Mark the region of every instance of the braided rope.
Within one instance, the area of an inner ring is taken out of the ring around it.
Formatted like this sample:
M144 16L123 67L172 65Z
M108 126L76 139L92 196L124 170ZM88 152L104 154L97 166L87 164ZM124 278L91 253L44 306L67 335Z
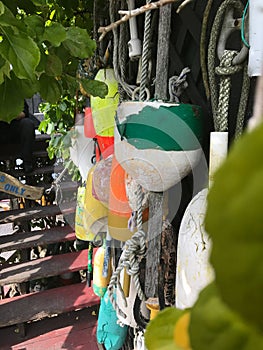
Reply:
M143 230L139 230L130 239L126 241L124 249L119 260L118 266L112 275L110 282L108 286L108 295L113 307L119 315L126 319L127 315L121 310L114 296L114 292L116 288L118 288L126 306L127 304L123 289L120 282L120 273L125 268L128 275L133 276L135 287L137 291L138 295L141 300L146 300L140 284L139 278L140 260L145 256L146 248L146 242L145 244L146 235Z
M215 68L215 60L217 43L219 35L219 29L223 20L223 16L228 8L234 7L241 15L243 11L243 5L240 1L234 0L225 0L218 9L211 31L210 39L208 49L208 73L211 97L211 103L214 120L214 126L216 131L226 131L228 128L228 114L229 100L230 96L231 80L230 75L234 74L243 69L244 69L243 78L243 82L240 101L237 118L235 136L239 136L243 132L244 119L246 108L250 81L245 68L246 64L240 65L233 65L232 62L237 53L236 51L225 50L222 58L219 67ZM220 82L219 93L216 87L217 86L215 73L220 76Z
M218 104L216 112L215 123L215 131L228 131L228 115L230 95L231 85L231 75L238 72L243 68L241 65L237 65L233 66L232 64L233 58L237 55L237 51L225 50L221 59L220 64L215 70L216 74L220 75L220 79L219 98Z
M142 54L142 61L141 80L140 87L139 100L144 100L145 96L148 72L148 67L149 49L150 45L151 25L151 11L147 11L145 14L144 31L143 47ZM151 1L152 0L147 0L146 2L148 5Z
M114 43L113 48L113 66L116 80L117 80L121 87L120 91L121 90L125 91L126 94L131 98L133 94L134 87L126 83L122 76L120 72L120 60L122 64L123 67L123 56L119 61L119 35L118 28L115 28L112 30L113 34L113 39ZM110 2L109 13L111 22L115 22L116 16L116 11L118 4L119 6L119 1L117 0L111 0Z

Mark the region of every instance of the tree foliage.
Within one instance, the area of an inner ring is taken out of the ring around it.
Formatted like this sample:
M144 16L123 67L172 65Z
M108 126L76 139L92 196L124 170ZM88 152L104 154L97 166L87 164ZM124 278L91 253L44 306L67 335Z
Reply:
M92 56L96 48L96 43L90 36L93 27L92 10L93 2L88 0L4 0L0 2L0 120L10 121L18 115L23 106L23 98L31 98L35 92L39 92L43 99L51 103L56 103L62 95L69 94L74 96L79 83L86 78L76 75L80 59L86 59ZM96 82L92 84L81 84L89 89L88 93L102 96L106 90L102 83Z

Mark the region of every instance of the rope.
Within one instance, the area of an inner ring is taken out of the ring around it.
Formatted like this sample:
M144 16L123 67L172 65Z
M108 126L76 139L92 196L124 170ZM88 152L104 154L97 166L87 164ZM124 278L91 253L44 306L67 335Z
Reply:
M53 181L50 188L46 189L46 194L50 194L53 189L55 189L55 202L58 204L60 204L62 200L62 192L61 188L59 184L60 181L61 183L61 180L65 173L68 169L65 167L58 177L57 177L55 181ZM57 199L60 198L59 200Z
M126 83L121 73L120 72L120 61L122 62L121 67L123 67L123 56L120 60L119 53L119 44L120 46L119 39L118 28L115 28L112 30L113 34L113 39L114 43L113 48L113 66L116 80L117 80L120 85L120 95L123 95L122 90L131 98L133 93L134 87ZM111 0L110 2L109 13L111 22L115 22L116 14L116 9L117 9L119 5L119 1L117 0ZM123 28L119 29L123 31ZM124 46L127 47L127 45Z
M187 73L191 72L189 71L191 70L187 67L185 67L181 72L179 76L172 76L169 80L169 90L170 102L174 102L178 103L180 102L179 98L184 90L187 88L188 84L186 80L187 76Z
M145 298L144 294L141 287L139 278L140 262L145 255L146 251L146 235L142 228L142 193L141 186L137 193L138 212L137 213L137 227L138 231L130 238L132 239L126 241L124 249L119 260L118 266L112 275L108 288L108 294L111 302L114 308L118 314L125 318L127 317L125 313L120 309L116 300L114 297L114 291L117 286L119 290L121 295L126 307L127 307L127 301L122 287L120 281L120 273L125 268L128 275L133 276L133 280L140 300L144 300Z
M214 70L216 74L220 75L219 101L218 102L215 119L215 131L228 131L228 115L229 105L231 86L231 75L236 73L244 68L240 65L233 66L232 63L233 58L237 55L237 51L225 50L222 57L220 61L220 65Z
M151 26L151 11L147 11L145 14L144 31L143 47L142 52L142 63L141 80L140 87L139 100L144 100L145 98L145 93L147 81L148 73L148 69L149 49L150 44ZM152 0L147 0L146 2L148 5L151 1Z
M242 70L246 64L238 65L233 65L232 62L237 53L236 51L225 50L222 58L219 67L215 68L215 60L217 43L219 35L219 30L225 13L228 8L233 7L241 13L243 12L243 5L240 1L234 0L225 0L221 5L218 10L211 30L211 34L208 49L208 73L211 96L211 103L214 120L214 126L216 131L224 131L228 130L228 111L230 94L231 82L230 76ZM247 102L250 82L246 69L244 69L243 78L243 82L239 107L236 125L235 136L237 137L242 133ZM221 76L219 92L217 90L216 77L215 73Z
M126 241L124 249L119 260L118 266L112 275L108 288L108 292L109 298L114 308L118 314L125 318L127 317L125 313L120 309L114 296L114 292L116 287L118 287L120 291L122 297L125 303L125 306L127 306L127 302L125 297L124 292L120 283L120 275L121 271L125 268L128 275L133 276L135 287L141 300L146 300L140 284L139 277L140 261L145 255L146 249L146 245L145 241L146 237L145 231L139 230L130 239Z

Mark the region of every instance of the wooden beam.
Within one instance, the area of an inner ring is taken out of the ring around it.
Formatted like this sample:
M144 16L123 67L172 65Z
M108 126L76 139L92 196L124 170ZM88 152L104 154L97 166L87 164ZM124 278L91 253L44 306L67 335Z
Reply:
M3 327L29 321L43 318L54 314L58 314L99 304L100 298L93 293L92 287L87 287L85 282L51 289L40 292L23 295L12 298L4 299L0 300L0 310L1 314L0 321L0 327Z
M146 260L145 283L145 294L147 298L158 297L158 268L160 260L161 238L162 228L163 206L163 193L151 192L149 198L149 219L148 224L147 243L148 243L146 255Z
M2 268L0 274L0 285L6 285L14 283L19 283L26 282L32 280L54 276L57 276L64 273L78 271L87 268L88 253L88 249L77 252L72 252L64 254L55 255L33 260L27 262L9 265Z

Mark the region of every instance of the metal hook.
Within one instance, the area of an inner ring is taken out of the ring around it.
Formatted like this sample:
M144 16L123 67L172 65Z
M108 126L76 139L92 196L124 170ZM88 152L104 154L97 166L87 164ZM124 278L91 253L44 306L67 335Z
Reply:
M224 20L222 25L222 29L219 38L217 49L217 54L220 61L226 48L226 44L228 39L231 34L232 33L237 30L241 30L241 26L242 20L241 18L234 18L234 8L231 8L226 12ZM233 61L233 65L237 65L243 63L243 62L246 58L248 54L248 49L244 44L242 41L242 47L238 54L234 57Z

